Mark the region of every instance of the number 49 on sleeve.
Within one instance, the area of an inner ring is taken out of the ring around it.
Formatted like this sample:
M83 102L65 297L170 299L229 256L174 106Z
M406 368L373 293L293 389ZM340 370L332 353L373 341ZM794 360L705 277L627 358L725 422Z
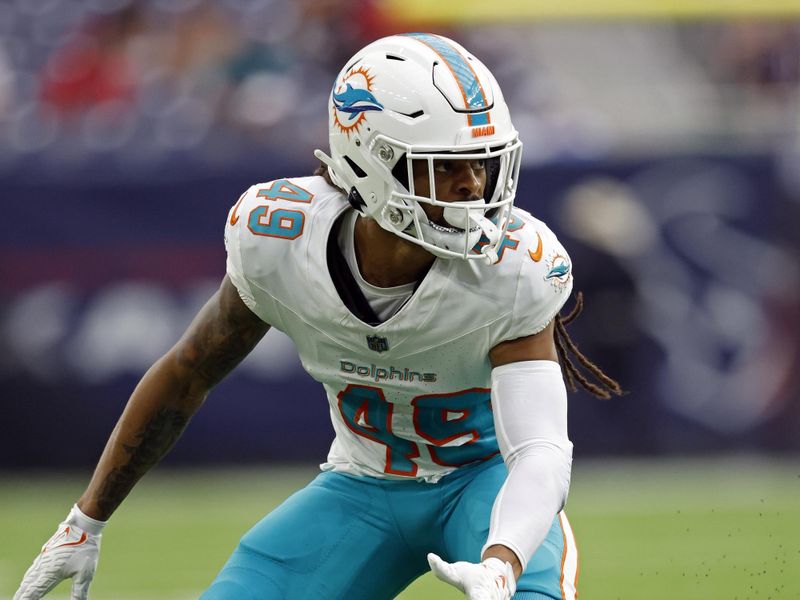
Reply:
M273 209L267 204L258 206L251 211L248 220L248 229L255 235L293 240L301 236L304 228L305 215L302 211L282 208ZM310 203L313 199L314 195L286 179L273 181L270 187L259 189L257 196L271 201L282 200L299 203Z

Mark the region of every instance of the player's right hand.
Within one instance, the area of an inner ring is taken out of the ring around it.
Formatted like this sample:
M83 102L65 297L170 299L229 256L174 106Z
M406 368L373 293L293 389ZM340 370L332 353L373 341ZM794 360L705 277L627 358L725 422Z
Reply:
M48 540L31 566L27 571L19 588L15 594L13 600L37 600L41 598L62 581L69 578L73 579L71 600L87 600L88 590L98 562L102 528L106 523L88 518L75 505L65 521L60 524L52 537Z
M516 589L516 581L511 565L497 558L491 557L479 563L460 561L452 563L446 562L434 553L428 553L427 558L433 574L439 579L455 587L464 593L468 600L509 600L514 596Z

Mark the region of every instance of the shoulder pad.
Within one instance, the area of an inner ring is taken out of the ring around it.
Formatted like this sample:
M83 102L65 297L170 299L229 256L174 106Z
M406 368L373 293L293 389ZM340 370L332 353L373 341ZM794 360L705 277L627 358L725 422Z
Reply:
M336 212L344 200L340 191L329 186L322 177L306 177L302 178L282 179L251 186L229 211L225 231L225 243L228 256L226 266L228 274L244 299L249 292L250 282L267 280L274 270L287 266L286 259L290 256L301 257L307 236L303 234L309 230L313 221L318 218L325 218L326 212Z
M525 224L514 233L519 240L517 258L521 263L519 269L517 288L514 304L511 330L507 339L513 339L537 333L545 328L561 309L571 293L573 284L573 270L571 260L567 252L556 236L545 224L524 211L517 209L514 215Z

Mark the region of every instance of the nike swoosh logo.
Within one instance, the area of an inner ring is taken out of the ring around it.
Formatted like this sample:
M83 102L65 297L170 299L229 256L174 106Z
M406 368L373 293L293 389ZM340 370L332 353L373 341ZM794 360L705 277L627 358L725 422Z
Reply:
M87 533L83 532L81 536L77 541L71 542L67 542L53 546L44 548L42 552L52 551L56 549L65 547L78 546L83 544L87 541L88 537ZM63 533L65 536L69 534L71 528L67 527Z
M535 251L527 250L530 257L534 262L538 262L541 260L543 247L542 240L538 232L537 233L537 237L538 241L537 246Z

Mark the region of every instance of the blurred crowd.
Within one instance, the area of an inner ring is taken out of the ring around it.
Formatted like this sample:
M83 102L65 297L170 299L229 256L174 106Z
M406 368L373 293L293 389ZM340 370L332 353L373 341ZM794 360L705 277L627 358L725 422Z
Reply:
M24 426L0 440L0 467L25 464L69 463L108 433L99 414L114 418L133 381L169 347L219 280L225 261L221 232L230 205L252 182L310 172L313 148L326 145L328 95L336 73L356 50L371 40L397 31L430 30L458 39L491 68L501 85L526 148L517 203L553 225L570 252L588 300L576 340L632 393L615 403L577 402L570 409L583 453L609 453L800 448L800 260L800 20L566 20L430 24L415 16L387 12L385 0L0 0L0 176L4 216L0 223L0 398L10 423L32 423L73 453L52 458ZM312 428L321 453L331 433L323 413L312 424L303 403L286 406L277 418L268 403L241 404L251 427L233 423L229 401L257 397L267 385L280 397L316 397L320 391L304 378L287 339L271 334L226 386L228 401L211 406L207 423L229 423L228 458L284 456L272 444L301 425ZM40 416L47 406L92 426L78 445L58 417L43 425ZM194 449L200 457L213 451L201 434Z
M0 126L3 130L4 151L32 152L61 147L68 152L124 150L129 153L193 149L223 139L226 145L262 145L282 139L289 130L303 148L325 128L324 104L331 80L345 59L381 28L370 3L335 0L229 0L223 3L200 0L88 0L84 2L52 0L21 1L0 3ZM296 146L284 143L286 152L293 153Z
M292 157L305 155L326 137L325 99L336 71L355 50L381 35L412 29L433 29L459 39L493 69L502 84L526 144L528 161L731 146L759 148L796 141L800 127L800 21L693 22L548 22L468 24L430 27L386 12L380 0L11 0L0 3L0 158L44 152L56 160L74 161L97 152L123 152L127 162L149 161L160 152L197 152L235 156L265 149Z

